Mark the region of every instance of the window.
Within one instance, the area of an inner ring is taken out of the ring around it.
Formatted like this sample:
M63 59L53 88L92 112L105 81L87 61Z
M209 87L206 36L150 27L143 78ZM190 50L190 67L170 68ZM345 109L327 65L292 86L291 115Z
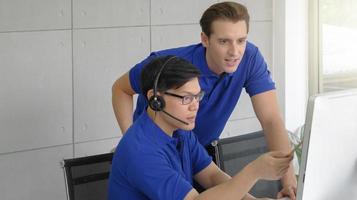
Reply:
M313 93L319 93L338 90L342 90L352 88L357 88L357 1L353 0L314 0L312 4L311 15L312 24L309 29L312 29L310 40L313 46L310 50L312 50L312 58L310 61L310 66L313 73L310 77L312 81Z

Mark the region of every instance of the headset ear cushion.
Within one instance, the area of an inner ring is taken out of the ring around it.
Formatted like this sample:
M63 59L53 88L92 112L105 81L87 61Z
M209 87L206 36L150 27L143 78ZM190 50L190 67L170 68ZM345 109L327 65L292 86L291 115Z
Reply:
M165 106L165 102L163 98L161 96L157 96L153 95L154 96L150 97L149 101L149 105L152 110L157 111L161 111L163 110Z

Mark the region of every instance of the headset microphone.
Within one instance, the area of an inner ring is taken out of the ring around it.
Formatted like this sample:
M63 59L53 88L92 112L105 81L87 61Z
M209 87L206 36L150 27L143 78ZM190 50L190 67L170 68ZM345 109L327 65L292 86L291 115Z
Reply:
M160 76L165 67L169 62L170 61L176 58L176 56L171 56L164 62L156 76L154 81L153 90L153 96L147 101L149 101L148 103L150 108L155 111L161 111L170 117L186 125L189 125L189 123L177 118L170 114L165 111L164 110L165 106L165 102L163 98L161 96L157 95L157 87Z
M189 123L177 118L178 117L175 117L167 112L163 110L161 111L170 117L186 125L189 125Z

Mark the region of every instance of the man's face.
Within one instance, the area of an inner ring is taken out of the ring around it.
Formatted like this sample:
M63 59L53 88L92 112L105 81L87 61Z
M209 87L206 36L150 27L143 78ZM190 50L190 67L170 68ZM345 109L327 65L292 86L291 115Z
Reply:
M169 113L179 119L189 124L187 125L176 120L170 117L163 114L162 116L169 125L175 129L192 130L195 126L195 122L196 116L199 106L198 99L194 98L192 102L190 102L183 106L183 102L186 103L182 98L173 95L171 94L182 96L194 96L200 93L201 89L199 85L198 78L194 78L179 88L177 89L172 89L168 90L169 94L165 94L161 95L164 97L166 103L165 107L165 111Z
M211 28L212 32L209 38L203 33L201 33L201 40L203 44L206 48L206 57L207 63L209 67L214 73L219 74L224 72L228 73L232 73L236 71L245 51L247 39L247 27L245 21L243 20L236 22L225 20L217 20L212 23Z

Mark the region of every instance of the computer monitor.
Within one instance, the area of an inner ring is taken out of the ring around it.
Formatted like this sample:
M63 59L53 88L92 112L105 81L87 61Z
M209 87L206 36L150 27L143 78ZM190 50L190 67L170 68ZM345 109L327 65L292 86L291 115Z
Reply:
M310 97L307 109L300 166L299 173L297 197L298 200L315 200L350 199L357 199L357 89L321 94L316 96Z

